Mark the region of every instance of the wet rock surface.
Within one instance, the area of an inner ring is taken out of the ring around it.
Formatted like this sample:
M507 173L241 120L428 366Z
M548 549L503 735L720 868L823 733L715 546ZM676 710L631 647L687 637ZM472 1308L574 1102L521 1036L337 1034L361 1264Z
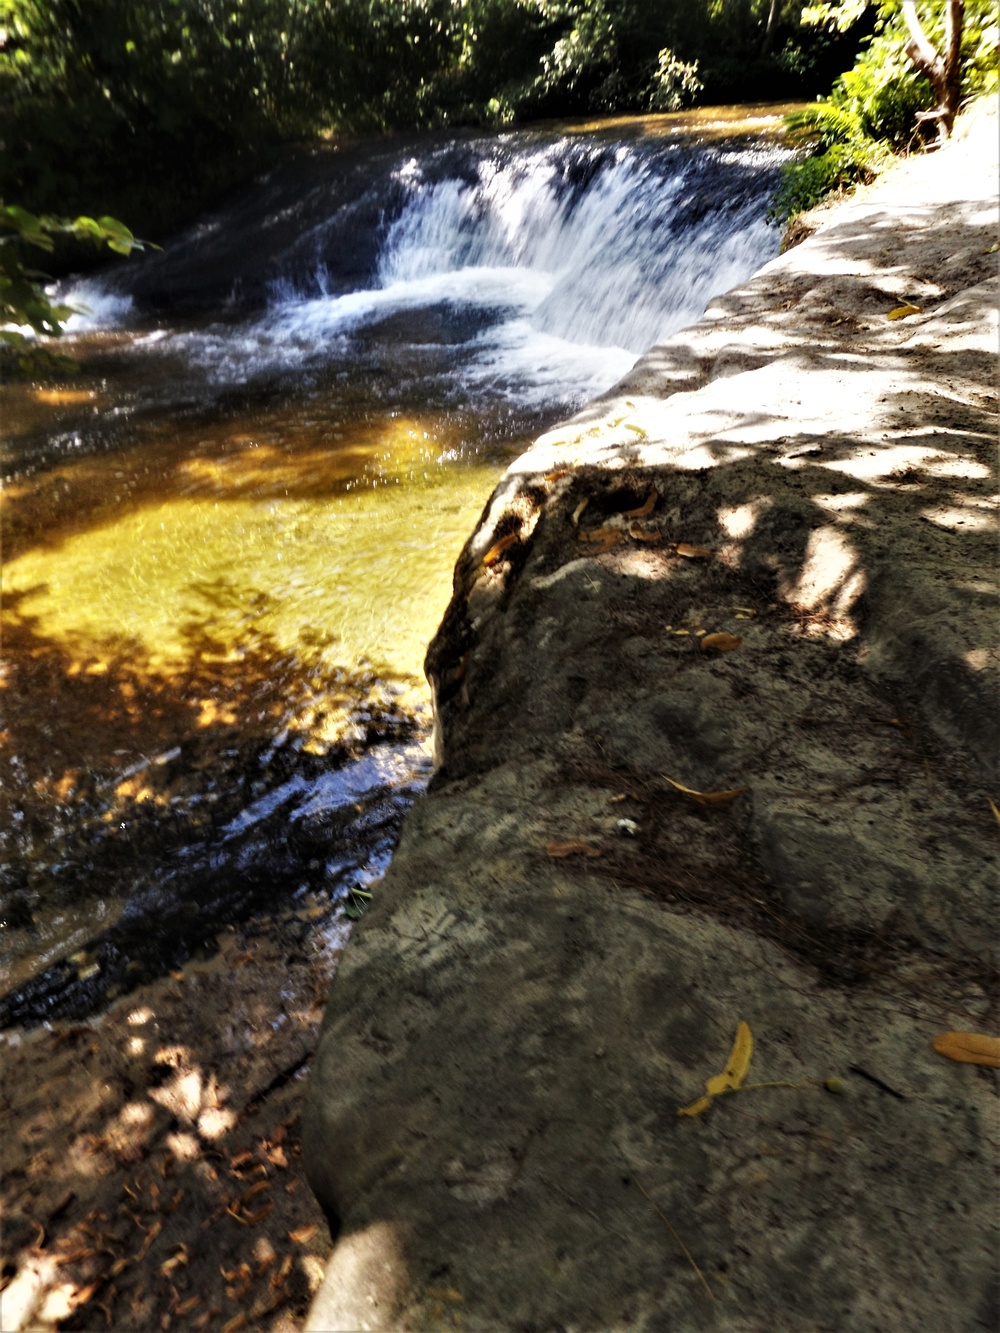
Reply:
M942 1059L929 1042L945 1029L996 1031L993 907L997 870L997 710L995 488L995 121L987 116L936 157L909 162L828 215L816 234L712 306L700 323L653 350L613 392L540 441L505 475L457 566L454 601L427 658L438 701L441 769L409 816L387 879L340 967L327 1008L303 1134L307 1170L337 1237L308 1328L855 1330L980 1329L996 1321L995 1198L988 1180L996 1145L996 1072ZM692 1118L677 1115L724 1066L740 1020L756 1038L748 1085ZM922 308L907 318L886 318L904 300Z

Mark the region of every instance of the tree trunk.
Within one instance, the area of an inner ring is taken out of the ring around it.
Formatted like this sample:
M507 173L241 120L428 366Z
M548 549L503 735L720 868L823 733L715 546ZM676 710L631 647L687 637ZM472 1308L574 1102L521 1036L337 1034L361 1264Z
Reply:
M964 0L947 0L945 16L944 50L941 54L934 48L921 23L917 12L915 0L902 0L903 13L911 37L904 50L917 69L927 77L937 100L937 107L931 112L923 113L921 119L938 121L939 144L945 142L950 136L959 107L961 84L961 46L964 18Z
M771 0L766 27L761 49L761 55L765 56L769 54L772 48L777 22L780 5L780 0Z

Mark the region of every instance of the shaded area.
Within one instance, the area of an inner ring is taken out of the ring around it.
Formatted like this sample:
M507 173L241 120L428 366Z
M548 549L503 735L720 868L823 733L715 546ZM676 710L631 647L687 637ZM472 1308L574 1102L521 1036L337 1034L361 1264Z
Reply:
M220 584L202 589L207 618L183 627L186 657L172 670L153 664L143 646L127 639L82 645L83 651L49 639L15 601L6 608L6 705L2 808L6 853L2 884L6 963L14 978L69 939L73 948L0 1000L0 1021L4 1026L62 1016L81 1017L111 998L168 971L211 943L221 927L313 889L322 892L331 914L352 884L378 873L389 857L401 819L421 781L420 721L394 701L400 687L369 668L331 670L323 658L323 636L306 637L297 654L279 647L268 634L248 629L234 654L231 635L213 632L212 610L223 612L234 590ZM94 919L108 923L96 935Z
M4 1328L200 1328L230 1323L286 1333L298 1327L320 1278L329 1240L323 1217L301 1175L299 1107L322 1004L340 952L337 934L323 931L324 902L319 894L219 935L217 952L144 987L140 997L116 1001L100 1018L0 1037L5 1076L0 1101L6 1127L3 1154L4 1261L0 1281L0 1311Z

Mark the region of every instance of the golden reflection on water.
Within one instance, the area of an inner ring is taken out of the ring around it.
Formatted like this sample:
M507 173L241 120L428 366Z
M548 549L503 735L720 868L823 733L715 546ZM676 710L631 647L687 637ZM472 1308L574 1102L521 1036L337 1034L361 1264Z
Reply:
M122 456L65 465L14 497L31 512L13 525L28 548L9 562L4 573L5 592L44 638L58 643L93 673L109 656L108 646L127 639L157 673L182 670L190 653L190 625L208 620L219 653L236 664L250 634L265 635L279 652L322 643L328 665L367 662L395 677L422 679L422 656L448 601L453 564L498 475L499 467L442 462L441 455L459 442L448 419L410 417L357 422L333 445L311 437L302 426L288 439L273 422L261 435L224 423L195 441L174 439L166 450L135 449ZM23 530L25 522L36 529L37 546ZM64 519L52 531L53 509Z
M730 138L737 134L755 132L782 135L784 116L803 110L809 104L798 102L738 104L726 106L703 106L682 111L650 114L643 116L613 116L581 121L563 122L565 132L574 134L611 133L638 134L651 137L678 136L700 140Z

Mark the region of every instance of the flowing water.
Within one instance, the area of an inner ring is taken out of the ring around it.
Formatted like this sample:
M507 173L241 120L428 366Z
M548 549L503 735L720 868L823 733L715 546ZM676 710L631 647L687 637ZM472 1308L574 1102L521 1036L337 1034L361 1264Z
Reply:
M711 296L741 281L778 250L778 231L764 220L781 162L780 109L739 109L490 135L392 140L302 151L168 246L74 286L70 351L81 369L67 384L5 386L3 862L0 961L7 973L0 1024L79 1014L210 944L222 924L284 903L338 939L390 857L401 818L426 778L427 706L420 661L448 600L453 562L504 466L542 430L618 380L653 342L697 318Z

